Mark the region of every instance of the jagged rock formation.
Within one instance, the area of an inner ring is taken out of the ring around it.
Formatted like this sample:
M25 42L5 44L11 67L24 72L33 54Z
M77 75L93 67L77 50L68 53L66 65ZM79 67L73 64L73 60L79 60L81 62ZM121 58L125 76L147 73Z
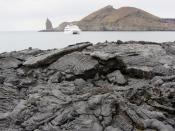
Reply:
M71 24L75 24L79 26L83 31L142 31L169 30L175 30L175 24L174 19L166 19L160 18L151 14L140 9L135 8L131 7L124 7L117 9L115 9L111 6L107 6L95 12L94 12L80 20L81 21L68 22L64 22L54 29L58 31L63 31L66 25Z
M162 43L127 41L129 42L116 41L118 42L107 42L94 45L88 42L72 45L60 50L47 50L31 49L0 54L0 130L5 131L136 131L140 130L147 131L175 131L175 86L175 52L175 42Z
M51 21L47 18L46 22L45 26L46 24L46 31L52 31L53 30L53 26Z

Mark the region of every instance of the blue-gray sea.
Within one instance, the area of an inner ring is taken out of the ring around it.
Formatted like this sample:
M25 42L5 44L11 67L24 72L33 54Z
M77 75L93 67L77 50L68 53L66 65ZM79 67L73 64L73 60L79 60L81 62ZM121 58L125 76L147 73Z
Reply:
M158 42L175 41L175 32L83 32L79 35L64 34L63 32L43 32L21 31L17 32L13 31L11 32L0 32L0 52L5 52L17 50L22 50L27 48L30 47L42 49L62 48L67 46L71 44L88 41L94 43L108 41L115 41L119 40L126 41L132 40L141 41L151 41Z

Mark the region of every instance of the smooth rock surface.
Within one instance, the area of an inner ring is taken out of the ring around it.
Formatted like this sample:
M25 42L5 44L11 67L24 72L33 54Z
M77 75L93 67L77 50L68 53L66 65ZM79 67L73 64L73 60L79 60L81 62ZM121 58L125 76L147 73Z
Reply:
M0 69L14 68L16 68L21 64L23 63L17 59L16 59L12 57L8 57L6 58L0 58Z
M124 85L128 82L127 81L124 76L123 76L119 70L115 71L107 75L109 81L112 83L120 85Z
M85 74L88 78L88 74L90 78L91 76L90 77L91 73L93 76L96 72L96 70L98 65L98 61L87 55L85 55L81 53L76 52L74 53L73 53L66 55L63 57L59 59L55 62L49 66L49 69L54 69L61 72L64 72L75 75L80 75Z
M53 52L51 52L47 54L43 55L33 58L30 59L24 63L23 64L24 66L35 67L40 66L47 65L55 61L59 58L65 55L66 54L68 54L75 51L82 50L87 47L92 45L93 44L86 42L88 43L83 43L75 45L70 46L60 50L57 50Z

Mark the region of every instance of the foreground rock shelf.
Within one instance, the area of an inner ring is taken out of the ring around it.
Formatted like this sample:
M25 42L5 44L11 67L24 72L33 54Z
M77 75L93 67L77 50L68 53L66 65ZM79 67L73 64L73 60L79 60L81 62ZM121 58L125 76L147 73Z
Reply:
M27 49L21 51L5 53L0 54L0 130L5 131L137 131L141 130L146 131L175 131L175 42L158 43L139 41L130 41L126 42L118 41L116 42L110 42L98 43L94 45L88 42L72 45L60 50L51 50Z

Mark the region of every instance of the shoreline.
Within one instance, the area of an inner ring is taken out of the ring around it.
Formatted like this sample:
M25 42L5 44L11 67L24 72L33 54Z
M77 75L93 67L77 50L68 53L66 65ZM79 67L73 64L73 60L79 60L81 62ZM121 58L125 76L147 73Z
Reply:
M101 42L93 43L89 41L76 43L68 45L62 48L53 48L43 49L30 47L22 49L8 51L4 51L0 52L0 55L5 53L20 52L28 50L35 50L48 51L55 50L59 49L57 50L65 48L71 45L75 45L80 43L84 43L88 42L93 44L94 45L98 44L99 43L106 43L104 42L113 43L118 43L116 42L120 41L124 44L130 43L134 43L135 41L135 43L144 44L154 44L161 45L165 43L174 43L175 41L166 41L162 42L148 41L141 40L139 41L132 40L128 41L124 41L120 40L116 41L109 41L105 40L107 41Z
M175 32L175 30L82 30L82 32ZM65 31L53 30L40 30L37 32L63 32Z
M174 117L175 111L175 82L175 42L165 42L161 43L142 41L128 41L124 42L119 40L115 42L100 42L96 44L88 42L84 42L71 45L61 49L55 49L43 50L30 48L25 50L2 53L0 55L0 88L2 101L0 101L0 117L2 130L31 131L35 130L39 131L64 130L70 131L75 130L106 131L121 130L119 131L134 130L143 130L152 129L162 131L171 131L175 130L175 121Z

